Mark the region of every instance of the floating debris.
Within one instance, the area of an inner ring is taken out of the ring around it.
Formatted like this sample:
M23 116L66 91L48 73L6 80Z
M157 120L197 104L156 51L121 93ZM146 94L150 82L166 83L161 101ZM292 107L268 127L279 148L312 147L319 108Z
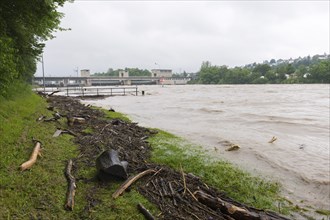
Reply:
M272 143L276 141L277 139L277 137L273 136L272 139L267 143Z
M226 151L235 151L241 148L239 147L241 146L234 144L233 145L226 149Z

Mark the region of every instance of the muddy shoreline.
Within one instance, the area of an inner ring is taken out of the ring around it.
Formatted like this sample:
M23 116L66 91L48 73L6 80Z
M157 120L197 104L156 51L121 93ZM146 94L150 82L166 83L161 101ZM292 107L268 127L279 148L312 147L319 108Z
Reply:
M200 190L216 198L220 198L224 201L261 216L271 216L275 219L288 219L273 212L269 212L258 210L235 201L225 195L225 193L208 186L193 174L184 174L184 179L182 173L163 165L154 164L149 161L151 153L151 148L148 142L147 138L155 134L156 131L141 127L134 123L126 122L119 119L105 119L102 111L88 107L82 104L76 99L58 96L48 97L49 104L59 111L63 115L69 117L77 115L86 117L86 123L80 123L69 126L70 130L76 134L74 141L79 148L79 156L73 159L74 163L74 168L73 175L77 175L78 171L87 167L95 167L95 163L97 156L105 150L112 149L117 150L121 159L129 162L128 171L130 176L134 175L148 169L153 169L158 171L156 176L143 178L134 185L141 194L160 209L161 213L156 219L233 219L229 214L217 208L212 209L204 204L196 200L192 194L182 192L188 189L192 192ZM98 189L110 185L112 180L104 179L99 175L92 179L88 179L83 176L76 176L77 180L83 183L94 183L86 196L89 205L85 208L86 214L95 206L100 202L95 196ZM94 132L86 132L87 128ZM168 192L172 190L172 195Z

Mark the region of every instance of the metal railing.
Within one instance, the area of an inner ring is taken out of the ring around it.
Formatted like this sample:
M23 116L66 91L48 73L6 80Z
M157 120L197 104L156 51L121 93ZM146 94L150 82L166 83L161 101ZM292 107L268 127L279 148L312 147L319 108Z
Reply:
M121 96L130 95L138 95L138 88L137 86L125 87L119 86L117 87L62 87L46 88L46 92L51 92L58 91L61 93L58 93L63 95L70 96L79 96L83 97L92 96L110 96L123 95ZM37 88L36 91L39 91L40 88Z

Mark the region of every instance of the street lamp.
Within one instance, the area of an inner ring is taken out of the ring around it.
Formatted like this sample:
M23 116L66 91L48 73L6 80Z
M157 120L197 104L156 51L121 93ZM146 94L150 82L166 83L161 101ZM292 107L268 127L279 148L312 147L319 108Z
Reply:
M41 59L42 57L42 66L43 80L43 88L45 94L45 82L44 69L44 64L43 53Z

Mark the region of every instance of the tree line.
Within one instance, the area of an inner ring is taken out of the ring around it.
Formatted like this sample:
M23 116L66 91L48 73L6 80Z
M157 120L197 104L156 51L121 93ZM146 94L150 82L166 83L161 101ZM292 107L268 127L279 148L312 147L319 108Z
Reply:
M273 84L282 83L330 83L330 56L325 54L326 55L316 55L312 57L308 56L307 57L287 60L277 60L273 59L259 64L255 63L246 65L243 67L238 67L230 68L227 66L221 66L213 65L208 61L203 62L199 70L196 74L192 74L194 79L189 82L192 84L258 84L275 83Z
M57 11L57 7L62 7L67 0L54 0L50 1L38 0L33 1L19 0L1 0L0 3L0 83L0 97L6 97L8 94L11 87L20 82L31 82L33 76L36 71L36 64L42 53L45 41L54 37L52 33L57 30L63 30L59 25L63 14Z

